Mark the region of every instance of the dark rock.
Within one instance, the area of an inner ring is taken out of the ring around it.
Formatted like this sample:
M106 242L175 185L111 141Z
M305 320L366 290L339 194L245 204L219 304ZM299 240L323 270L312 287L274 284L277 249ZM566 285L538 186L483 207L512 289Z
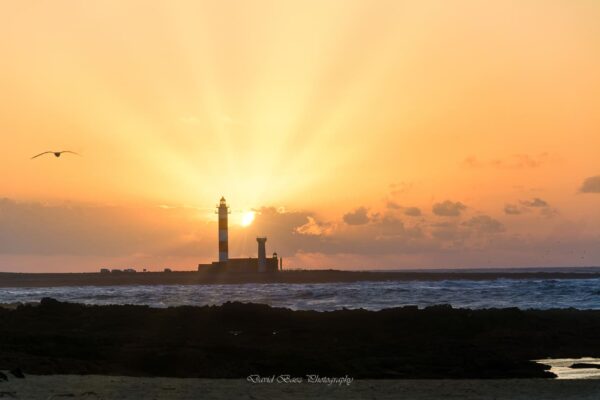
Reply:
M8 376L2 372L0 370L0 380L6 381L8 380Z
M574 363L568 368L577 369L589 369L591 368L600 369L600 364L584 363Z
M441 304L437 305L433 305L425 307L426 312L427 311L431 311L442 312L452 310L452 305L448 304Z
M11 369L10 372L14 377L21 379L25 378L25 376L22 370L18 367L17 368Z
M55 306L61 304L58 300L54 299L55 298L43 297L40 302L40 306Z
M341 310L329 312L297 311L257 304L227 303L221 306L154 308L128 305L90 306L44 299L39 307L20 307L15 310L0 310L0 370L17 365L32 374L96 374L217 378L244 378L251 374L304 376L308 373L326 376L351 376L356 379L377 378L544 378L553 376L544 366L529 360L547 358L600 357L600 310L529 310L493 309L483 310L453 309L448 306L430 307L424 310L411 307L388 309L376 312L361 310Z

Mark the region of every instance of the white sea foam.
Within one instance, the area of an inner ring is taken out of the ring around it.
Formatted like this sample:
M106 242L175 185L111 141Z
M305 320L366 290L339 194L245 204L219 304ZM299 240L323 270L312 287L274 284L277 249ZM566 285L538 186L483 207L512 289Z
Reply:
M551 372L557 375L557 379L600 379L600 359L588 357L582 358L547 359L536 360L534 361L551 366L550 372ZM581 363L596 365L599 367L597 368L571 368L571 365Z

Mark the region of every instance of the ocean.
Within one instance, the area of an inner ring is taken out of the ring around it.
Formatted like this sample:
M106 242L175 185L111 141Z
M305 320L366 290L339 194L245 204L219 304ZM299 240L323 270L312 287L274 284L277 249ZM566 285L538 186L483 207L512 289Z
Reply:
M61 301L103 305L108 304L123 304L146 305L154 307L219 305L228 301L253 302L299 310L329 311L345 308L375 310L412 305L422 308L439 304L449 304L456 308L471 308L475 309L516 307L522 309L548 309L557 308L600 309L600 279L498 279L478 281L464 280L422 281L396 281L306 284L151 285L103 286L29 288L0 288L0 304L38 302L44 297L51 297Z

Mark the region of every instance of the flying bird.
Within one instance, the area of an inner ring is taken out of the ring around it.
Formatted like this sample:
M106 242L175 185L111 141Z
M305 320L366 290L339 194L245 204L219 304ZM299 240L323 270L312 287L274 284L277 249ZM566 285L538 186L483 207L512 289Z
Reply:
M61 154L66 153L68 153L76 155L81 155L77 153L72 151L66 150L62 151L57 151L59 152L51 151L47 151L36 155L30 158L33 159L34 159L43 155L48 154L52 154L57 158L61 156Z

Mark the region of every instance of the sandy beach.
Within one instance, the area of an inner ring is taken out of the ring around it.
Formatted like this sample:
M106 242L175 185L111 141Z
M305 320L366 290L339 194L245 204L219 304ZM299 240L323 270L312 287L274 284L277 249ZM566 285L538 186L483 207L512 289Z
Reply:
M264 399L287 399L294 400L317 399L347 400L358 399L403 399L426 400L455 398L467 400L535 400L539 399L582 400L596 400L600 394L600 380L551 380L529 379L503 380L357 380L348 386L331 386L320 384L253 384L241 379L201 379L149 378L91 375L56 375L44 376L30 375L23 379L10 379L6 381L0 381L0 398L36 400L64 399L68 398L92 400L99 399L133 399L180 400L212 399L216 400L235 399L259 400Z

